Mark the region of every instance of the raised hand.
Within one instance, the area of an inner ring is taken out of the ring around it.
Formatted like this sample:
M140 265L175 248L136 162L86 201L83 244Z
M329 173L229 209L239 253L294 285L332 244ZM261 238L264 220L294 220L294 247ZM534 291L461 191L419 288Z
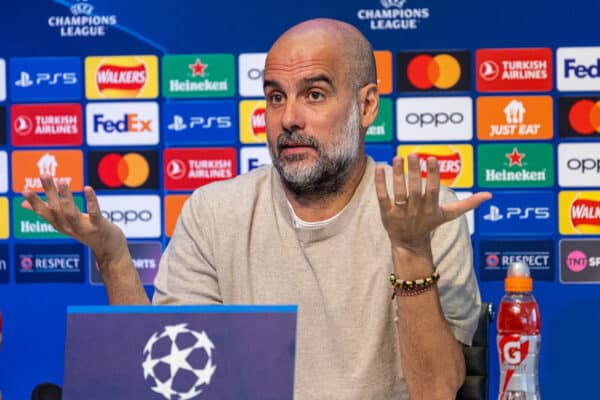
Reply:
M429 251L429 235L434 229L446 222L450 221L475 208L485 201L491 198L491 194L487 192L480 192L460 201L439 205L440 179L438 161L433 157L427 158L427 176L424 191L422 181L419 160L417 154L409 154L408 159L408 175L404 174L404 161L402 157L394 157L393 164L393 199L389 198L383 167L378 165L375 175L376 191L383 223L389 235L393 247L400 247L422 254ZM408 185L406 180L408 176Z

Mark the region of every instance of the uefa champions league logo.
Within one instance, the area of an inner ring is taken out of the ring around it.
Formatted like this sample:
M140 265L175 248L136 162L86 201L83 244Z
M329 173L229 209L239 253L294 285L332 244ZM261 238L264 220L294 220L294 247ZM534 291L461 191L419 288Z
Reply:
M187 328L187 323L182 324L165 326L162 330L154 333L148 340L143 350L144 360L142 364L144 377L147 383L151 385L151 390L161 395L167 400L191 400L200 394L205 386L209 385L216 368L212 361L212 353L214 345L204 331L198 332Z
M381 0L381 5L385 8L395 7L398 8L402 8L406 2L406 0Z

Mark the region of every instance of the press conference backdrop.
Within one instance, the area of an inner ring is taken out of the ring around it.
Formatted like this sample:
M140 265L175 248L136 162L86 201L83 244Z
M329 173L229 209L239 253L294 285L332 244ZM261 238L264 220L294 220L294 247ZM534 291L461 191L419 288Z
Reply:
M442 180L462 195L490 189L495 197L469 216L476 270L484 300L499 304L506 266L513 259L530 263L543 320L540 377L543 398L597 399L597 389L591 383L598 372L600 317L600 126L600 41L595 30L600 3L592 1L546 2L542 0L490 2L419 0L304 1L300 2L261 1L246 2L129 0L51 1L4 2L0 16L0 305L3 316L4 342L0 354L0 387L7 399L24 399L39 381L62 382L66 305L106 304L107 300L93 258L86 249L54 231L49 225L20 207L23 188L40 189L39 173L69 179L78 207L84 207L82 188L87 183L96 188L103 213L122 228L129 239L132 256L149 294L161 253L167 243L183 201L197 187L213 181L230 178L269 162L265 145L264 104L260 90L265 53L274 39L289 26L311 17L336 17L357 26L374 44L382 100L380 114L367 135L367 151L378 161L390 162L394 154L418 153L423 160L431 154L440 160ZM498 357L494 348L490 357L491 393L498 393Z

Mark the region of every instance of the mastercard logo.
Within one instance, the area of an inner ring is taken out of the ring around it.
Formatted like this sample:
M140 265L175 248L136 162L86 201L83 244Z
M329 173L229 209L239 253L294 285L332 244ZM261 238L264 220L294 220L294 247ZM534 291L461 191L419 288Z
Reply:
M439 89L448 89L456 85L461 75L461 67L459 63L455 58L448 54L440 54L435 56L425 55L420 55L414 58L408 65L407 74L408 78L413 85L419 89L426 90L435 87Z
M122 186L133 188L141 186L145 183L149 176L150 172L150 168L146 159L141 155L137 153L130 153L124 154L110 153L101 159L98 165L98 177L103 184L110 188L116 188Z
M589 135L593 133L600 133L600 101L594 101L587 99L577 101L570 109L568 116L569 123L573 130L582 135Z

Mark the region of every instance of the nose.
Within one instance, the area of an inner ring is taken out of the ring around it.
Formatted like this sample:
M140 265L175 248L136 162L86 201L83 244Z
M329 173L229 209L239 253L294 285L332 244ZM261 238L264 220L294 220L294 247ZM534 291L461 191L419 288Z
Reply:
M304 118L302 109L300 104L293 99L288 99L285 105L281 119L282 128L290 132L304 129Z

